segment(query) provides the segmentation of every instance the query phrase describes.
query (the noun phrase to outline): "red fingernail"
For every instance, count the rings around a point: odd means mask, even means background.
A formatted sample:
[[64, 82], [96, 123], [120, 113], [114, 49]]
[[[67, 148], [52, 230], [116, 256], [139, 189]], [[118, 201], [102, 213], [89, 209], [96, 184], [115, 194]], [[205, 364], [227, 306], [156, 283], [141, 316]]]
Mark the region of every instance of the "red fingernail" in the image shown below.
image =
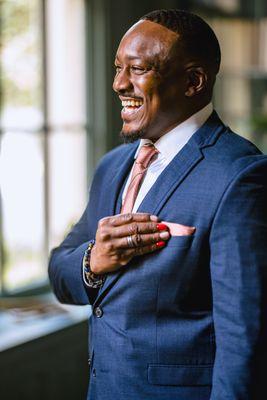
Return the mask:
[[159, 248], [164, 247], [165, 246], [165, 242], [164, 241], [160, 241], [156, 243], [156, 247]]
[[160, 231], [164, 230], [168, 230], [168, 228], [165, 224], [161, 223], [159, 223], [160, 224], [157, 224], [156, 228], [158, 228], [156, 229]]

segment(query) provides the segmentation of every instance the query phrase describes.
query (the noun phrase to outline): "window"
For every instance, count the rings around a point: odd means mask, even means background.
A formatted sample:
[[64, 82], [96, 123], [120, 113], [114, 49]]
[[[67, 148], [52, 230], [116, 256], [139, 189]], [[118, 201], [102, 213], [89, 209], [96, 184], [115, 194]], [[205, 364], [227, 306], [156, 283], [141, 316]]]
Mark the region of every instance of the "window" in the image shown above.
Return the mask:
[[265, 0], [244, 1], [240, 0], [195, 0], [193, 10], [204, 17], [214, 29], [221, 45], [222, 53], [222, 60], [221, 69], [215, 87], [214, 104], [224, 122], [228, 123], [233, 130], [253, 141], [263, 152], [267, 153], [267, 115], [266, 111], [267, 103], [267, 47], [266, 43], [267, 25], [267, 9]]
[[0, 163], [1, 194], [0, 213], [0, 273], [1, 293], [6, 294], [43, 284], [47, 281], [47, 262], [49, 251], [61, 241], [73, 223], [79, 218], [85, 205], [87, 188], [86, 166], [87, 162], [87, 134], [85, 98], [85, 53], [84, 0], [1, 0], [0, 5], [0, 48], [1, 52], [0, 71], [0, 142], [1, 146]]

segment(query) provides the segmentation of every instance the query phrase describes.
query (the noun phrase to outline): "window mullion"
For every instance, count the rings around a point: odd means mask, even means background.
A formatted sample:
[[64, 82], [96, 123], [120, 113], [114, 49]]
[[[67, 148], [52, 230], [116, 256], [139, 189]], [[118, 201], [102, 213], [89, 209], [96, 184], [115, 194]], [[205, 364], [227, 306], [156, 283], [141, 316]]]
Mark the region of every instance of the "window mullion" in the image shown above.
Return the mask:
[[44, 168], [44, 228], [45, 226], [44, 235], [44, 255], [47, 259], [49, 252], [49, 236], [50, 232], [49, 221], [49, 182], [49, 136], [50, 131], [49, 127], [48, 118], [48, 91], [47, 50], [47, 31], [46, 4], [46, 0], [41, 0], [41, 16], [42, 28], [41, 32], [42, 36], [42, 69], [43, 79], [42, 92], [43, 114], [43, 146]]

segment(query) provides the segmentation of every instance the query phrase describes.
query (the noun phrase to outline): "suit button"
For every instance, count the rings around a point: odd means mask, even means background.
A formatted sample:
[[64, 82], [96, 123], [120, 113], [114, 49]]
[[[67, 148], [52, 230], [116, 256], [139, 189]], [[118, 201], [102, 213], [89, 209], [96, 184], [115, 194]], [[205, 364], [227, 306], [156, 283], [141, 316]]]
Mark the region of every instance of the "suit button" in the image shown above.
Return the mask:
[[94, 310], [93, 314], [94, 312], [94, 314], [97, 318], [101, 318], [103, 314], [103, 311], [101, 307], [95, 307]]

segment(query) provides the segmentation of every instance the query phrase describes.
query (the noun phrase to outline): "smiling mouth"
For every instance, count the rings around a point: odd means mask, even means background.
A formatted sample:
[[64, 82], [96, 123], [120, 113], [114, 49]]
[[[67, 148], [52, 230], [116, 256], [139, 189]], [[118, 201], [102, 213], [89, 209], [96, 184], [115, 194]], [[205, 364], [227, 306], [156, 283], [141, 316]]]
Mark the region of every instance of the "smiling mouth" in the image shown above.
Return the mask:
[[131, 99], [133, 100], [122, 100], [122, 108], [123, 106], [122, 113], [122, 117], [125, 117], [133, 115], [138, 111], [140, 110], [140, 109], [143, 105], [143, 101], [141, 100]]

